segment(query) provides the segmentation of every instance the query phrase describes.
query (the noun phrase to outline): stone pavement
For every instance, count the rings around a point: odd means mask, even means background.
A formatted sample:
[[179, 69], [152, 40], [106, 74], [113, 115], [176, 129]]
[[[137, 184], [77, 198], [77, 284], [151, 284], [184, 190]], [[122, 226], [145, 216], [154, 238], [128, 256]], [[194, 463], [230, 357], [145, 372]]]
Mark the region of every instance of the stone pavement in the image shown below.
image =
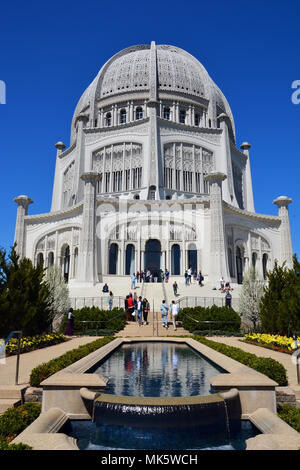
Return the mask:
[[297, 386], [297, 376], [296, 365], [292, 361], [291, 355], [274, 351], [258, 346], [242, 342], [241, 339], [243, 338], [231, 337], [210, 337], [211, 340], [222, 343], [239, 348], [247, 352], [252, 353], [260, 357], [269, 357], [275, 359], [283, 365], [287, 371], [288, 381], [289, 386]]
[[[20, 354], [19, 373], [19, 377], [18, 384], [28, 384], [30, 375], [33, 368], [40, 364], [44, 363], [63, 354], [68, 351], [93, 341], [98, 338], [86, 336], [88, 337], [75, 337], [63, 343], [34, 351], [26, 353]], [[16, 365], [17, 356], [10, 356], [5, 359], [5, 364], [0, 364], [0, 386], [7, 385], [15, 385]]]

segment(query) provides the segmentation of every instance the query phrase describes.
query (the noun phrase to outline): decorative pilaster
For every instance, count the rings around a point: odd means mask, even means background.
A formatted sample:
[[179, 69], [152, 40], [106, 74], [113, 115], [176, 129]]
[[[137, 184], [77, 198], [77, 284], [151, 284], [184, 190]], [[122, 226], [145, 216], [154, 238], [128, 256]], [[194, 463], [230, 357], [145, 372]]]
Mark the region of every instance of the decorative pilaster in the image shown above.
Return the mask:
[[97, 267], [96, 262], [97, 258], [96, 239], [96, 187], [97, 181], [101, 179], [101, 175], [94, 172], [88, 172], [81, 175], [81, 178], [84, 182], [84, 196], [83, 207], [82, 226], [79, 253], [77, 281], [85, 282], [95, 284], [98, 280]]
[[289, 213], [288, 206], [293, 200], [285, 196], [280, 196], [272, 202], [277, 205], [278, 209], [278, 215], [281, 220], [280, 233], [280, 263], [286, 262], [286, 266], [289, 268], [293, 268], [293, 254], [291, 237], [289, 217]]
[[14, 243], [16, 243], [16, 252], [22, 259], [25, 255], [25, 245], [24, 247], [25, 241], [25, 229], [24, 218], [28, 213], [28, 208], [29, 204], [33, 203], [32, 199], [25, 195], [22, 195], [14, 198], [14, 202], [18, 203], [17, 214]]
[[224, 142], [224, 150], [225, 154], [223, 158], [223, 162], [222, 168], [219, 167], [220, 170], [224, 172], [227, 176], [228, 180], [224, 188], [224, 200], [230, 203], [237, 203], [234, 190], [233, 177], [231, 158], [230, 142], [229, 135], [229, 128], [228, 130], [230, 120], [227, 114], [223, 113], [217, 117], [220, 127], [223, 131], [222, 138]]
[[211, 217], [210, 238], [211, 268], [210, 266], [210, 277], [213, 284], [216, 284], [223, 275], [225, 279], [229, 279], [225, 243], [224, 217], [223, 213], [222, 192], [222, 182], [226, 179], [226, 175], [219, 172], [208, 174], [205, 178], [210, 183], [210, 213]]
[[250, 212], [255, 212], [254, 205], [253, 194], [252, 183], [251, 172], [250, 163], [249, 150], [251, 147], [250, 143], [245, 142], [243, 143], [242, 143], [240, 147], [243, 151], [244, 154], [247, 158], [245, 173], [245, 177], [244, 181], [246, 182], [246, 193], [244, 197], [245, 205], [245, 209]]

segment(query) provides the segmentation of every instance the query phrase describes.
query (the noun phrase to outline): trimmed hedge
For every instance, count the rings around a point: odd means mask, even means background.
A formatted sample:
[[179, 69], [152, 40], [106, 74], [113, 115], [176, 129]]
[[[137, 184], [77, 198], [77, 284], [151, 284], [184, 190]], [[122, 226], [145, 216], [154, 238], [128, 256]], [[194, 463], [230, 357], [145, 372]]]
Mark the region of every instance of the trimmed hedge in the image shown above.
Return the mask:
[[40, 415], [41, 411], [41, 405], [37, 403], [32, 402], [28, 402], [21, 405], [16, 408], [11, 408], [5, 411], [0, 417], [0, 450], [19, 450], [30, 449], [30, 447], [23, 444], [14, 445], [10, 445], [9, 442], [15, 438], [19, 434], [23, 431]]
[[[240, 331], [241, 321], [239, 314], [229, 307], [219, 307], [214, 305], [210, 307], [204, 307], [198, 306], [193, 308], [187, 307], [182, 309], [179, 313], [178, 319], [182, 321], [182, 327], [192, 333], [196, 330], [199, 331], [216, 329], [221, 331], [238, 332]], [[197, 323], [200, 321], [210, 321], [219, 322], [210, 324], [202, 323]]]
[[300, 433], [300, 409], [287, 404], [285, 405], [279, 405], [277, 415], [284, 421], [298, 432]]
[[194, 336], [195, 335], [204, 336], [223, 336], [228, 337], [232, 336], [237, 337], [244, 337], [244, 335], [245, 334], [234, 331], [213, 330], [206, 330], [198, 331], [200, 330], [197, 330], [193, 331]]
[[[124, 308], [118, 308], [116, 307], [111, 310], [102, 310], [97, 307], [84, 307], [73, 311], [74, 321], [74, 333], [76, 334], [85, 333], [85, 330], [91, 330], [91, 329], [99, 331], [108, 330], [116, 332], [123, 330], [126, 324], [126, 316]], [[60, 332], [63, 333], [66, 331], [67, 325], [67, 315], [65, 315], [60, 328]], [[90, 321], [97, 322], [97, 324], [91, 323], [79, 323], [83, 321]]]
[[203, 344], [245, 365], [265, 375], [276, 382], [277, 382], [279, 386], [284, 386], [288, 385], [287, 375], [286, 370], [282, 364], [275, 360], [271, 358], [267, 358], [259, 357], [254, 354], [246, 352], [238, 348], [220, 343], [215, 342], [199, 336], [195, 336], [194, 339]]
[[34, 387], [39, 387], [42, 381], [46, 379], [57, 372], [65, 368], [112, 341], [115, 337], [104, 337], [96, 340], [90, 343], [69, 351], [61, 356], [57, 358], [53, 359], [46, 363], [41, 364], [35, 368], [31, 371], [30, 380], [30, 385]]

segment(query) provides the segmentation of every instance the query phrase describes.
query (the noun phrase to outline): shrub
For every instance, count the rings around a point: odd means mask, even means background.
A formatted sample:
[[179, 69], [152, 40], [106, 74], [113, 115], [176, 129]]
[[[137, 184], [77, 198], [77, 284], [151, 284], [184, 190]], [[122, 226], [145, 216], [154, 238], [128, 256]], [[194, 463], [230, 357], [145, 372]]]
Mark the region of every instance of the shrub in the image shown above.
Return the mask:
[[98, 349], [107, 344], [115, 338], [111, 337], [104, 337], [96, 340], [90, 343], [69, 351], [61, 356], [46, 363], [41, 364], [35, 368], [31, 371], [30, 380], [30, 385], [34, 387], [39, 387], [42, 381], [46, 379], [57, 372], [65, 368], [84, 357]]
[[228, 337], [232, 336], [239, 337], [243, 337], [244, 335], [245, 334], [234, 331], [213, 330], [196, 330], [192, 332], [194, 335], [205, 336], [224, 336]]
[[0, 333], [1, 337], [7, 337], [11, 330], [22, 330], [23, 334], [28, 336], [40, 334], [49, 330], [51, 322], [49, 290], [45, 282], [43, 281], [44, 271], [41, 266], [34, 267], [30, 259], [26, 258], [20, 259], [13, 246], [8, 257], [4, 249], [0, 249]]
[[23, 404], [16, 408], [11, 408], [5, 411], [0, 417], [0, 438], [2, 438], [2, 441], [7, 440], [7, 442], [13, 439], [32, 423], [40, 414], [41, 410], [41, 405], [37, 403], [32, 402], [28, 402]]
[[32, 450], [32, 446], [31, 448], [29, 445], [21, 443], [15, 444], [10, 444], [7, 440], [0, 438], [0, 451], [7, 450], [11, 451], [12, 450], [21, 450], [19, 451], [28, 450]]
[[264, 289], [264, 294], [261, 299], [260, 306], [261, 327], [263, 333], [269, 333], [289, 336], [300, 329], [300, 292], [299, 279], [294, 269], [287, 269], [284, 264], [280, 267], [276, 260], [273, 270], [267, 273], [268, 281], [268, 285]]
[[[114, 308], [111, 310], [102, 310], [97, 307], [85, 307], [73, 311], [74, 321], [74, 333], [77, 334], [84, 332], [89, 329], [102, 330], [108, 330], [118, 332], [124, 328], [126, 324], [126, 317], [124, 309], [120, 308]], [[67, 324], [67, 315], [63, 320], [60, 329], [61, 334], [66, 330]], [[91, 322], [98, 322], [96, 323], [89, 323], [83, 324], [82, 321]]]
[[278, 413], [277, 413], [279, 417], [293, 428], [298, 432], [300, 432], [300, 409], [294, 407], [290, 405], [280, 405], [278, 408]]
[[[218, 329], [224, 331], [239, 332], [240, 330], [241, 320], [239, 314], [231, 308], [225, 307], [219, 307], [214, 305], [211, 307], [201, 307], [199, 306], [192, 308], [187, 307], [182, 309], [179, 314], [179, 320], [181, 320], [183, 328], [191, 332], [198, 331]], [[198, 323], [204, 321], [212, 321], [219, 322], [210, 324], [204, 323]]]
[[286, 386], [288, 383], [286, 370], [282, 364], [275, 360], [271, 358], [258, 357], [254, 354], [246, 352], [238, 348], [215, 342], [199, 336], [195, 336], [194, 339], [207, 346], [259, 372], [265, 375], [271, 379], [278, 383], [279, 386]]

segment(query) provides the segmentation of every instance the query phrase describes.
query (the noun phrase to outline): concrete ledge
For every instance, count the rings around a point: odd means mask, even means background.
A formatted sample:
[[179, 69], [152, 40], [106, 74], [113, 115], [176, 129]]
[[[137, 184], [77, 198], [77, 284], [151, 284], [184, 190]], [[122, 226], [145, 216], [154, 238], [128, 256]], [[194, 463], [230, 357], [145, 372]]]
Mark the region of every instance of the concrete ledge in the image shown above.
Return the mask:
[[109, 380], [96, 374], [87, 374], [66, 373], [62, 374], [55, 374], [42, 382], [41, 384], [44, 390], [53, 387], [57, 388], [58, 387], [72, 387], [70, 388], [79, 387], [93, 387], [100, 388], [106, 387], [108, 381]]
[[253, 413], [248, 417], [253, 424], [264, 434], [271, 434], [288, 435], [300, 438], [300, 434], [294, 429], [281, 419], [277, 415], [272, 413], [268, 409], [260, 408]]
[[46, 413], [42, 414], [20, 434], [11, 443], [22, 443], [30, 445], [35, 450], [78, 450], [75, 439], [58, 432], [69, 419], [68, 415], [58, 408], [52, 408]]
[[266, 434], [267, 435], [262, 434], [255, 437], [251, 438], [246, 441], [246, 450], [290, 450], [299, 450], [300, 446], [300, 439], [293, 436], [285, 436]]
[[120, 404], [132, 405], [165, 406], [177, 406], [192, 405], [214, 403], [224, 402], [224, 398], [221, 397], [217, 394], [205, 396], [174, 397], [142, 397], [120, 396], [105, 394], [100, 393], [100, 394], [95, 401], [98, 402]]

